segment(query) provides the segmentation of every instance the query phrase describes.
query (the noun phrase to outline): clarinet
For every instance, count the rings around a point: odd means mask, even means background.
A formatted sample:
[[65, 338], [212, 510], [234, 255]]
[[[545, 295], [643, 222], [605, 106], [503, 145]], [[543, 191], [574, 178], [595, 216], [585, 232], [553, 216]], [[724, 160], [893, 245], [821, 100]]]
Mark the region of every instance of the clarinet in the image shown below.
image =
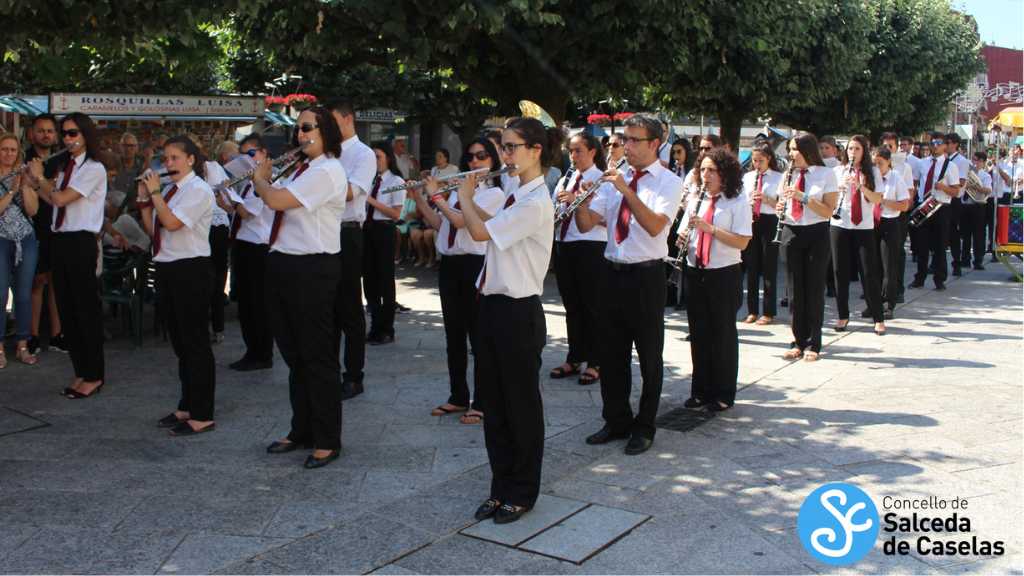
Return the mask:
[[[842, 207], [847, 194], [848, 186], [844, 185], [842, 193], [836, 208], [832, 215], [832, 219], [840, 220], [841, 218]], [[852, 159], [847, 167], [846, 172], [847, 176], [854, 172], [855, 168]], [[859, 181], [857, 185], [859, 187]]]
[[[688, 219], [686, 225], [682, 234], [680, 234], [680, 238], [685, 238], [684, 242], [680, 248], [677, 260], [677, 267], [681, 270], [685, 264], [688, 255], [690, 242], [693, 230]], [[703, 201], [706, 196], [706, 185], [702, 182], [698, 195], [698, 199], [691, 217], [700, 217], [700, 211]]]
[[[772, 241], [775, 244], [781, 244], [781, 237], [784, 225], [786, 207], [783, 198], [783, 194], [779, 194], [776, 204], [776, 213], [778, 221], [775, 235]], [[791, 183], [793, 172], [793, 166], [791, 162], [785, 173], [783, 192], [789, 188]]]

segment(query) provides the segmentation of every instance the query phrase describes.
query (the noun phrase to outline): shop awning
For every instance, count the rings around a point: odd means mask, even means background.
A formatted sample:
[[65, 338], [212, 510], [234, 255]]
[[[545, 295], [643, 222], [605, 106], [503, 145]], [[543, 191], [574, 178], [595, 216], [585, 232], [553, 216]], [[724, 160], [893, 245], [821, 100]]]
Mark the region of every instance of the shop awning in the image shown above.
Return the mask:
[[284, 114], [272, 111], [268, 109], [264, 111], [264, 118], [267, 123], [273, 125], [279, 124], [287, 126], [294, 126], [295, 122], [292, 118]]
[[1014, 128], [1024, 128], [1024, 107], [1009, 107], [1002, 110], [997, 116], [993, 118], [989, 125], [990, 128], [995, 125]]
[[27, 101], [17, 96], [9, 95], [4, 96], [0, 96], [0, 108], [12, 112], [22, 115], [33, 117], [44, 113], [44, 111], [40, 110]]

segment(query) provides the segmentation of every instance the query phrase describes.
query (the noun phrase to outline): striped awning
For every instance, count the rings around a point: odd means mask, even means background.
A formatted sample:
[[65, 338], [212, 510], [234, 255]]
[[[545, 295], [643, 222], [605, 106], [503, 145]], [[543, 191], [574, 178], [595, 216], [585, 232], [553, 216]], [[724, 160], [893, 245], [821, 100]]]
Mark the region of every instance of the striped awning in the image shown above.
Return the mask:
[[25, 100], [17, 96], [10, 95], [0, 96], [0, 108], [12, 112], [22, 115], [33, 117], [45, 113]]
[[264, 115], [265, 121], [271, 125], [281, 124], [287, 126], [291, 126], [295, 125], [295, 121], [287, 115], [269, 110], [265, 110]]

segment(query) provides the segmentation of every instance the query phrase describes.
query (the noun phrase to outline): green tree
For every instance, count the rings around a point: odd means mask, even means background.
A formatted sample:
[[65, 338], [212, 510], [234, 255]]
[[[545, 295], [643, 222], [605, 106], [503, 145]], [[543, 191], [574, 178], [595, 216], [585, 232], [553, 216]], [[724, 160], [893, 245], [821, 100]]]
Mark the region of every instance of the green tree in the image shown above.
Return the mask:
[[782, 121], [820, 133], [862, 133], [877, 137], [882, 131], [895, 130], [901, 133], [917, 133], [930, 128], [944, 116], [953, 97], [984, 66], [980, 56], [980, 39], [973, 19], [951, 9], [947, 2], [930, 0], [877, 0], [869, 7], [873, 26], [865, 42], [873, 49], [867, 65], [858, 68], [849, 87], [833, 94], [832, 98], [816, 106], [797, 106], [778, 115]]
[[864, 67], [871, 49], [864, 41], [871, 23], [861, 0], [792, 0], [757, 3], [756, 8], [746, 9], [729, 0], [705, 0], [691, 22], [692, 30], [679, 38], [676, 51], [666, 55], [664, 73], [655, 78], [651, 91], [661, 107], [680, 113], [714, 115], [720, 120], [723, 139], [737, 146], [743, 119], [774, 115], [793, 108], [814, 108], [848, 86], [856, 72]]

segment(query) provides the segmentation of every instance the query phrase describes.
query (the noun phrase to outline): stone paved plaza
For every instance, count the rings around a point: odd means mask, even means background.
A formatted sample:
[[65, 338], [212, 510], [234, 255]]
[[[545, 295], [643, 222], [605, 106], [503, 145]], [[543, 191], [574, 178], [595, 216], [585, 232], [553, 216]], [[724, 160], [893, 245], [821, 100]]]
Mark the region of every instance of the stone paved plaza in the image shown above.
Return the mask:
[[[544, 293], [549, 336], [542, 380], [547, 432], [542, 499], [521, 522], [509, 525], [475, 524], [471, 514], [487, 494], [489, 473], [481, 428], [428, 414], [447, 397], [444, 339], [434, 271], [400, 269], [399, 300], [414, 310], [398, 317], [396, 345], [369, 348], [366, 393], [344, 406], [343, 457], [323, 470], [302, 470], [303, 452], [269, 457], [264, 446], [288, 431], [289, 411], [285, 366], [278, 357], [273, 371], [241, 374], [226, 369], [241, 353], [238, 323], [230, 319], [226, 341], [217, 347], [217, 432], [178, 440], [153, 425], [177, 403], [176, 362], [168, 344], [150, 332], [140, 350], [120, 336], [107, 345], [108, 384], [99, 398], [72, 402], [57, 396], [71, 375], [67, 356], [49, 351], [34, 368], [12, 362], [0, 375], [0, 573], [372, 573], [389, 574], [480, 573], [1022, 573], [1022, 294], [1003, 268], [990, 263], [987, 270], [952, 279], [946, 292], [911, 290], [884, 338], [858, 317], [861, 303], [854, 300], [852, 331], [838, 334], [828, 328], [836, 318], [829, 302], [823, 360], [815, 364], [782, 361], [789, 339], [785, 308], [778, 324], [740, 327], [740, 390], [735, 408], [686, 432], [659, 429], [653, 449], [637, 458], [622, 454], [623, 442], [595, 448], [582, 440], [600, 427], [600, 389], [545, 376], [566, 354], [565, 326], [552, 276]], [[796, 514], [805, 497], [819, 485], [838, 479], [866, 489], [880, 508], [883, 496], [966, 498], [975, 536], [1006, 542], [1006, 555], [992, 557], [884, 556], [880, 542], [860, 563], [839, 570], [818, 562], [803, 549], [796, 534]], [[690, 361], [683, 313], [668, 311], [662, 414], [679, 407], [689, 394]]]

